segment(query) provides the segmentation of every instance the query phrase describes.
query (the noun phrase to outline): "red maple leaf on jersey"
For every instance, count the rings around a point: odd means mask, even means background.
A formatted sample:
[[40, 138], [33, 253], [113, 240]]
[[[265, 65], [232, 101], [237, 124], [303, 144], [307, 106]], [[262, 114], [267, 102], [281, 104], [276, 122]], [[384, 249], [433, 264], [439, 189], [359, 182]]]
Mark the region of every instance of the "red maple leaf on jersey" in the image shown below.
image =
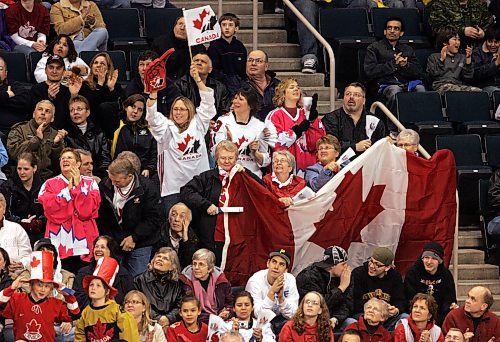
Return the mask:
[[36, 333], [40, 333], [41, 324], [40, 323], [39, 325], [35, 319], [33, 319], [28, 323], [26, 324], [26, 328], [28, 333], [34, 334]]
[[189, 142], [195, 137], [193, 137], [188, 134], [184, 139], [184, 142], [180, 143], [178, 143], [178, 149], [183, 152], [187, 149]]
[[[114, 335], [114, 327], [108, 327], [106, 323], [102, 323], [100, 319], [99, 317], [95, 325], [89, 333], [89, 337], [91, 341], [110, 341], [113, 339]], [[105, 337], [109, 337], [109, 339], [104, 339]]]
[[31, 268], [33, 268], [37, 267], [40, 263], [42, 261], [38, 260], [34, 255], [30, 264]]
[[204, 9], [199, 15], [199, 19], [194, 20], [193, 23], [194, 27], [200, 30], [202, 29], [204, 19], [209, 13], [208, 11]]
[[345, 174], [345, 178], [335, 191], [338, 195], [332, 205], [332, 209], [328, 211], [323, 219], [319, 222], [315, 223], [316, 231], [308, 240], [324, 248], [334, 245], [341, 246], [347, 250], [353, 241], [361, 241], [360, 231], [377, 216], [384, 208], [379, 204], [386, 185], [373, 185], [364, 202], [362, 199], [363, 183], [362, 168], [353, 175], [350, 171]]
[[238, 140], [235, 144], [237, 145], [238, 149], [242, 146], [242, 144], [246, 142], [247, 141], [249, 140], [244, 136], [242, 136], [242, 137], [238, 139]]

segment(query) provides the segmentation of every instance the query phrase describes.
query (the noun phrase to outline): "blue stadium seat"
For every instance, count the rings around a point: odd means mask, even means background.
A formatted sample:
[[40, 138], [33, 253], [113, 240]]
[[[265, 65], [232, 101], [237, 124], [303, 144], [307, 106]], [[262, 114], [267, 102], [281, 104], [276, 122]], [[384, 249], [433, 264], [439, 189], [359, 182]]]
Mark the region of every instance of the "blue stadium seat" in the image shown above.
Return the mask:
[[485, 146], [486, 158], [488, 165], [495, 169], [500, 168], [500, 135], [484, 135]]
[[476, 134], [469, 134], [465, 135], [458, 135], [436, 136], [436, 149], [448, 149], [452, 151], [455, 158], [457, 170], [457, 189], [459, 194], [460, 210], [460, 214], [478, 214], [479, 207], [478, 205], [479, 201], [478, 186], [480, 179], [489, 179], [493, 170], [488, 166], [484, 165], [482, 157], [482, 152], [481, 137]]
[[[327, 41], [331, 44], [335, 54], [336, 64], [336, 79], [342, 82], [350, 83], [359, 79], [358, 75], [354, 72], [357, 67], [357, 50], [364, 49], [370, 44], [376, 40], [371, 35], [368, 28], [368, 16], [366, 10], [362, 8], [346, 9], [348, 8], [329, 8], [320, 10], [319, 19], [319, 31]], [[326, 51], [324, 52], [325, 59], [327, 57]]]
[[129, 51], [133, 49], [148, 49], [147, 40], [141, 37], [141, 29], [138, 9], [132, 8], [121, 8], [119, 9], [105, 9], [101, 10], [103, 18], [109, 34], [109, 39], [108, 46], [113, 50], [122, 50]]
[[492, 120], [490, 109], [490, 100], [487, 92], [473, 92], [461, 91], [455, 92], [451, 91], [444, 94], [447, 115], [450, 121], [454, 122], [457, 126], [459, 132], [483, 134], [491, 134], [500, 133], [500, 123]]
[[146, 35], [147, 39], [151, 42], [155, 38], [159, 36], [168, 34], [172, 31], [177, 17], [182, 16], [182, 10], [179, 8], [153, 8], [149, 9], [144, 9], [144, 18]]
[[430, 153], [435, 152], [435, 136], [442, 135], [453, 134], [453, 128], [451, 123], [447, 122], [443, 116], [441, 98], [438, 92], [429, 91], [431, 92], [409, 93], [397, 93], [396, 98], [397, 114], [398, 118], [406, 127], [415, 129], [419, 134], [421, 138], [421, 145]]
[[25, 83], [29, 82], [27, 62], [26, 57], [24, 53], [16, 52], [9, 52], [0, 50], [0, 55], [5, 61], [7, 65], [8, 73], [7, 77], [10, 83], [15, 81]]

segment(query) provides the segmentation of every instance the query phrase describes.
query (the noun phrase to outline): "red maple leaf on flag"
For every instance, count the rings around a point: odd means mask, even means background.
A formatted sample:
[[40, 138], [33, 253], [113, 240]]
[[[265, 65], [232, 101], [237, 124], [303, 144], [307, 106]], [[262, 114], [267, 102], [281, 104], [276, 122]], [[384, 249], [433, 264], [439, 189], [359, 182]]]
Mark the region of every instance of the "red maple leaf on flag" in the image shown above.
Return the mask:
[[188, 134], [184, 139], [184, 142], [180, 143], [178, 143], [178, 148], [180, 151], [185, 152], [189, 143], [189, 142], [194, 138]]
[[199, 18], [201, 19], [197, 19], [193, 21], [193, 26], [198, 29], [201, 30], [203, 23], [204, 19], [209, 13], [208, 11], [204, 9], [199, 15]]
[[334, 245], [341, 246], [347, 250], [353, 241], [361, 241], [360, 231], [378, 215], [378, 214], [384, 210], [380, 203], [381, 198], [384, 192], [385, 185], [373, 185], [364, 201], [362, 200], [363, 184], [362, 168], [354, 175], [350, 171], [346, 173], [344, 179], [335, 191], [337, 195], [332, 205], [332, 209], [328, 211], [323, 219], [319, 222], [315, 223], [316, 230], [308, 240], [324, 248]]
[[30, 264], [31, 268], [35, 268], [39, 265], [41, 261], [39, 260], [38, 260], [34, 255]]
[[244, 143], [249, 140], [244, 136], [243, 136], [241, 137], [240, 137], [236, 143], [236, 144], [238, 148], [239, 149], [242, 145]]

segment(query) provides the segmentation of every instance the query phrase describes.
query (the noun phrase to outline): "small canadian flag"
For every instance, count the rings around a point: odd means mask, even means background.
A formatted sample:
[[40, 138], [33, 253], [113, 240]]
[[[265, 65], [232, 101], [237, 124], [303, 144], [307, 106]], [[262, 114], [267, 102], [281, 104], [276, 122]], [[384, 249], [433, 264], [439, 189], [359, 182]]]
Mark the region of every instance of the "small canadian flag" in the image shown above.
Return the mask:
[[205, 6], [183, 11], [184, 19], [185, 17], [188, 45], [191, 46], [205, 43], [221, 38], [221, 28], [215, 13], [209, 5]]

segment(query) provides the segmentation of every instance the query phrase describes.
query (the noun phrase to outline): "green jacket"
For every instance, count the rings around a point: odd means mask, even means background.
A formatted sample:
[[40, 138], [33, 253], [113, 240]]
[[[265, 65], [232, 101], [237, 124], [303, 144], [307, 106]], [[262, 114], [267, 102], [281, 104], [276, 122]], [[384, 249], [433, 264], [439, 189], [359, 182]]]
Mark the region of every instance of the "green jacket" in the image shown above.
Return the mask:
[[19, 123], [13, 126], [8, 136], [7, 143], [7, 148], [9, 155], [13, 160], [17, 161], [20, 154], [24, 152], [32, 152], [38, 159], [38, 171], [43, 181], [54, 176], [54, 170], [59, 170], [59, 159], [61, 151], [65, 146], [63, 140], [54, 145], [54, 140], [58, 131], [50, 126], [45, 129], [42, 141], [36, 136], [36, 132], [38, 125], [33, 118], [32, 120]]

